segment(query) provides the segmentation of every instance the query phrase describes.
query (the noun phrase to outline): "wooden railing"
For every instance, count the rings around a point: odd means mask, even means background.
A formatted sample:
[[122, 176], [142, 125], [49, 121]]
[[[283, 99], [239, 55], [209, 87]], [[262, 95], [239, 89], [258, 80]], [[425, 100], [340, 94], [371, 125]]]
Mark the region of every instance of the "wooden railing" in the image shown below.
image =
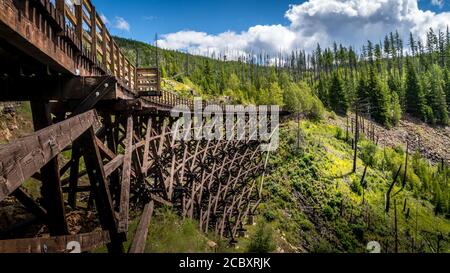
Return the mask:
[[131, 90], [135, 89], [136, 78], [135, 67], [125, 56], [121, 51], [109, 32], [105, 24], [93, 5], [90, 0], [39, 0], [42, 2], [54, 2], [58, 11], [64, 15], [65, 26], [69, 33], [75, 33], [76, 37], [66, 37], [70, 39], [75, 38], [74, 44], [79, 44], [84, 55], [108, 74], [115, 75], [119, 82]]
[[[0, 21], [28, 41], [13, 42], [14, 46], [21, 47], [23, 50], [33, 52], [37, 49], [44, 53], [45, 59], [40, 59], [44, 64], [57, 63], [62, 71], [68, 72], [80, 76], [94, 76], [109, 75], [114, 76], [119, 86], [138, 96], [137, 84], [137, 69], [121, 50], [109, 32], [101, 17], [90, 0], [22, 0], [19, 5], [15, 0], [0, 0]], [[158, 95], [146, 98], [146, 100], [161, 106], [165, 109], [178, 105], [183, 105], [193, 109], [194, 104], [192, 100], [178, 96], [175, 92], [170, 92], [157, 90]], [[34, 51], [30, 51], [30, 45], [24, 45], [28, 42], [34, 46]]]

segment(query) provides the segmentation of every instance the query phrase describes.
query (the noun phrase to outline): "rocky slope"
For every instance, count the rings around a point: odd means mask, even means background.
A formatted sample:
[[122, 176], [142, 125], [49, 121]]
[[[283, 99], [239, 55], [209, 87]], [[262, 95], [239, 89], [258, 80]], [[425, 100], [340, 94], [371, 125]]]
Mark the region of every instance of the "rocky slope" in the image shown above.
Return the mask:
[[[401, 146], [406, 149], [406, 144], [408, 141], [410, 147], [410, 151], [418, 151], [424, 157], [435, 163], [440, 163], [443, 158], [450, 165], [450, 127], [431, 126], [407, 115], [403, 120], [401, 120], [399, 125], [394, 128], [390, 129], [383, 127], [378, 124], [374, 123], [376, 135], [378, 136], [378, 142], [380, 146], [392, 147]], [[343, 129], [345, 132], [347, 125], [347, 118], [338, 116], [328, 116], [328, 122]]]

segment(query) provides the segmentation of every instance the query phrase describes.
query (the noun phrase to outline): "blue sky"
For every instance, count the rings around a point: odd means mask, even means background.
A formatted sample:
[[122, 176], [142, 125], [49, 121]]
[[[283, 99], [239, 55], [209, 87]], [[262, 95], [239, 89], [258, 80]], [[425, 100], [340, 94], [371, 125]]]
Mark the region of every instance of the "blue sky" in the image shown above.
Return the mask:
[[290, 50], [298, 48], [312, 49], [319, 42], [328, 46], [332, 41], [358, 47], [368, 39], [379, 40], [388, 32], [397, 30], [406, 37], [411, 30], [417, 36], [423, 36], [429, 27], [444, 29], [450, 22], [450, 0], [355, 0], [351, 1], [339, 0], [173, 0], [92, 0], [98, 12], [104, 15], [112, 34], [147, 42], [153, 42], [156, 32], [163, 47], [179, 50], [185, 50], [200, 54], [214, 50], [222, 51], [227, 50], [245, 51], [254, 50], [271, 51]]
[[130, 37], [147, 42], [154, 39], [155, 33], [163, 34], [175, 32], [182, 30], [193, 30], [216, 34], [229, 30], [240, 32], [247, 29], [252, 26], [260, 24], [287, 24], [284, 14], [288, 9], [290, 4], [295, 1], [288, 0], [179, 0], [94, 0], [93, 2], [99, 12], [104, 14], [111, 22], [118, 16], [123, 18], [130, 23], [130, 31], [125, 31], [114, 28], [111, 28], [111, 32], [118, 35]]

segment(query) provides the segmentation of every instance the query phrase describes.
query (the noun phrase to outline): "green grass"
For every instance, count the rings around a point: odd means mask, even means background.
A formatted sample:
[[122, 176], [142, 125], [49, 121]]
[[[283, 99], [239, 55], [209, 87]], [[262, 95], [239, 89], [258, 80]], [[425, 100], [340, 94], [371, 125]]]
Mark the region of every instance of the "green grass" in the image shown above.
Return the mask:
[[[229, 251], [224, 243], [219, 240], [211, 240], [206, 235], [199, 232], [198, 226], [198, 222], [188, 219], [182, 219], [170, 209], [158, 209], [153, 216], [151, 225], [149, 231], [145, 252], [148, 253], [200, 253], [223, 252]], [[218, 244], [216, 248], [212, 248], [208, 245], [208, 241]]]
[[[393, 251], [394, 244], [393, 227], [393, 207], [387, 215], [384, 211], [384, 196], [392, 180], [393, 174], [404, 160], [403, 154], [392, 149], [387, 149], [385, 158], [384, 151], [365, 140], [361, 142], [359, 154], [365, 160], [358, 159], [358, 171], [352, 174], [353, 154], [351, 146], [345, 141], [337, 128], [325, 124], [303, 121], [301, 127], [302, 146], [297, 150], [295, 146], [297, 135], [297, 124], [289, 123], [283, 127], [279, 153], [271, 159], [275, 171], [268, 177], [265, 192], [265, 201], [261, 208], [262, 215], [277, 229], [283, 233], [289, 243], [309, 252], [364, 252], [368, 241], [378, 240], [389, 252]], [[396, 195], [398, 208], [399, 248], [401, 252], [433, 252], [428, 243], [433, 242], [440, 232], [445, 236], [450, 233], [450, 222], [443, 214], [435, 216], [432, 192], [424, 190], [427, 183], [424, 174], [418, 175], [411, 162], [407, 173], [408, 181], [407, 189]], [[367, 186], [364, 192], [364, 204], [360, 182], [364, 168], [364, 162], [369, 163], [374, 167], [369, 167], [366, 178]], [[421, 158], [414, 165], [424, 165], [425, 171], [438, 176], [437, 168], [425, 163]], [[444, 242], [441, 251], [450, 252], [449, 244]], [[399, 182], [392, 192], [397, 193], [401, 188]], [[404, 199], [407, 199], [407, 210], [403, 211]], [[369, 153], [374, 158], [366, 158]], [[428, 231], [435, 235], [426, 235]], [[413, 250], [412, 243], [413, 239], [415, 246]]]

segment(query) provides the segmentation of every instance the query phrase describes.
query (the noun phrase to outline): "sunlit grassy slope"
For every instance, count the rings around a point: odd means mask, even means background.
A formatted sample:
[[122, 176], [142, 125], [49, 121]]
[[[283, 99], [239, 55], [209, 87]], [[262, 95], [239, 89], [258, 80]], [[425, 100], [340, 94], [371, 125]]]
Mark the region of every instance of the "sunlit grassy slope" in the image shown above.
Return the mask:
[[[392, 198], [390, 212], [385, 214], [385, 196], [396, 172], [405, 159], [405, 155], [401, 148], [394, 149], [383, 149], [365, 140], [360, 145], [357, 173], [352, 173], [353, 155], [351, 140], [346, 141], [346, 135], [341, 130], [326, 124], [303, 121], [299, 127], [293, 122], [285, 124], [282, 130], [281, 145], [279, 152], [273, 157], [272, 164], [273, 172], [266, 181], [265, 201], [260, 208], [265, 219], [284, 235], [289, 243], [298, 247], [298, 251], [317, 252], [366, 252], [367, 242], [378, 241], [382, 246], [382, 251], [395, 252], [394, 199], [397, 204], [398, 226], [398, 252], [436, 252], [440, 236], [447, 237], [450, 233], [450, 221], [442, 215], [435, 217], [433, 199], [428, 193], [434, 181], [430, 177], [438, 177], [438, 168], [415, 156], [408, 165], [406, 190], [402, 191], [400, 178], [392, 193], [400, 192]], [[370, 164], [366, 178], [367, 184], [365, 190], [360, 184], [365, 164]], [[448, 243], [441, 239], [439, 252], [450, 252]], [[301, 146], [297, 148], [297, 133], [300, 132]]]

